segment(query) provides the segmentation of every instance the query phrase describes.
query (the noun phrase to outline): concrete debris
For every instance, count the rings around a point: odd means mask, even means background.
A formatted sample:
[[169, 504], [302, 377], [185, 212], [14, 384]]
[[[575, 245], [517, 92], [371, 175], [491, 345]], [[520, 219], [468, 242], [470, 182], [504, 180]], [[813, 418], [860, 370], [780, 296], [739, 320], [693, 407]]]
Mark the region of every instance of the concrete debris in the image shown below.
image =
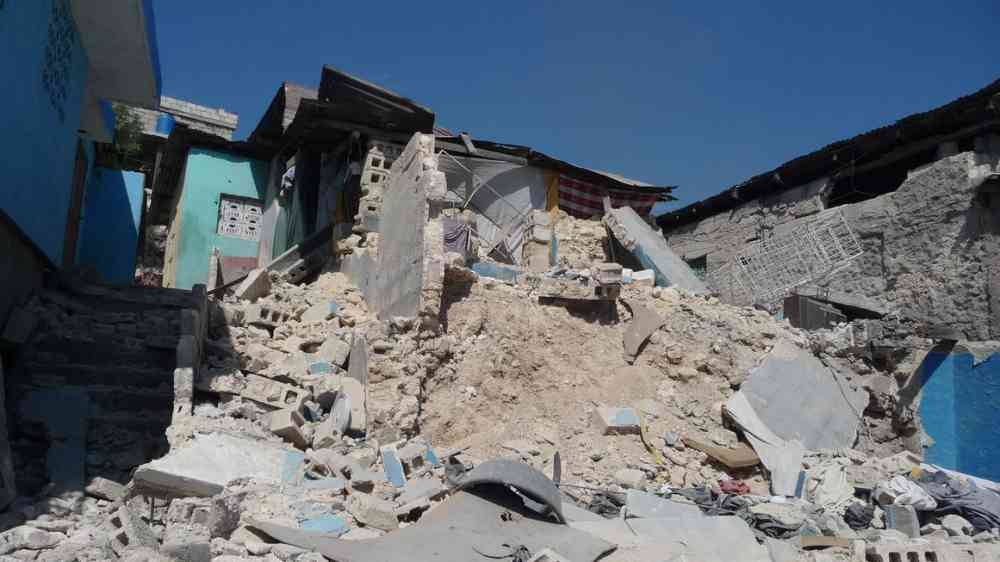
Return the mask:
[[695, 294], [707, 293], [708, 289], [685, 262], [671, 250], [663, 236], [655, 231], [630, 207], [621, 207], [607, 211], [602, 221], [609, 229], [618, 243], [636, 259], [654, 272], [656, 286], [675, 286]]
[[[919, 416], [901, 400], [904, 368], [869, 359], [863, 345], [824, 343], [761, 310], [723, 305], [690, 276], [690, 268], [648, 235], [657, 233], [629, 219], [630, 209], [611, 209], [605, 225], [556, 212], [533, 218], [535, 249], [558, 247], [558, 257], [536, 254], [522, 270], [474, 253], [456, 261], [439, 251], [443, 235], [437, 216], [453, 211], [439, 202], [432, 138], [424, 135], [408, 147], [377, 217], [347, 242], [337, 240], [339, 256], [323, 266], [310, 257], [307, 284], [295, 254], [274, 275], [255, 269], [235, 291], [215, 294], [204, 335], [186, 334], [192, 382], [184, 415], [173, 416], [162, 446], [142, 433], [140, 454], [124, 451], [125, 437], [106, 422], [53, 434], [29, 427], [9, 439], [41, 451], [63, 451], [68, 434], [79, 444], [74, 469], [88, 484], [49, 498], [18, 496], [0, 516], [2, 555], [39, 560], [174, 560], [251, 561], [472, 560], [481, 553], [512, 558], [508, 545], [524, 545], [533, 560], [731, 560], [829, 560], [819, 555], [848, 555], [841, 538], [883, 548], [886, 540], [911, 541], [899, 531], [909, 496], [892, 483], [923, 460], [905, 451], [919, 438]], [[992, 547], [1000, 536], [955, 517], [921, 509], [929, 540]], [[91, 377], [68, 357], [30, 383], [37, 388], [65, 387], [64, 373]], [[178, 338], [163, 329], [143, 336], [143, 354], [162, 352], [173, 361]], [[142, 369], [125, 369], [122, 380], [150, 379], [137, 403], [160, 391], [151, 359]], [[19, 479], [43, 471], [45, 459], [15, 454]], [[646, 270], [630, 271], [608, 254], [617, 240]], [[142, 312], [117, 312], [108, 334], [145, 321]], [[519, 269], [508, 284], [473, 273], [478, 270]], [[825, 536], [824, 550], [803, 552], [799, 536]], [[95, 412], [119, 398], [113, 394], [78, 407]], [[870, 518], [855, 529], [844, 520], [849, 508]], [[66, 324], [73, 316], [65, 310], [52, 321]], [[542, 300], [563, 297], [561, 306], [543, 306]], [[47, 314], [38, 313], [40, 329], [48, 329]], [[405, 276], [383, 275], [406, 267]]]
[[111, 480], [101, 477], [94, 477], [86, 487], [85, 490], [88, 495], [101, 499], [112, 501], [121, 501], [125, 496], [127, 491], [125, 486]]
[[265, 269], [259, 268], [249, 272], [246, 277], [235, 290], [235, 294], [238, 298], [247, 300], [254, 302], [268, 294], [271, 289], [271, 281], [269, 272]]
[[649, 307], [633, 302], [628, 303], [633, 315], [632, 320], [625, 329], [623, 340], [625, 360], [630, 364], [634, 362], [644, 344], [654, 332], [658, 330], [665, 322], [662, 317]]
[[641, 421], [639, 416], [634, 409], [625, 407], [599, 407], [594, 410], [594, 418], [600, 433], [605, 435], [618, 434], [638, 434], [640, 430]]

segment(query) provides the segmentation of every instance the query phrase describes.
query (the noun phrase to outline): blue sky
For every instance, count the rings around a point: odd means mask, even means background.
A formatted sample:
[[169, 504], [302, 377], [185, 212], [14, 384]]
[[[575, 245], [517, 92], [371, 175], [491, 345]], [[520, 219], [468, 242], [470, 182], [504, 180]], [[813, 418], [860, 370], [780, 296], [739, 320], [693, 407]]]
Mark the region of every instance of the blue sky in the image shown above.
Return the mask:
[[679, 185], [672, 208], [698, 200], [822, 146], [955, 99], [1000, 78], [999, 2], [995, 0], [940, 2], [835, 2], [793, 1], [712, 3], [700, 1], [602, 2], [355, 2], [308, 0], [157, 0], [155, 4], [165, 94], [239, 113], [238, 139], [253, 129], [282, 80], [316, 87], [324, 63], [380, 84], [435, 110], [438, 124], [483, 139], [527, 145], [568, 161], [661, 185]]

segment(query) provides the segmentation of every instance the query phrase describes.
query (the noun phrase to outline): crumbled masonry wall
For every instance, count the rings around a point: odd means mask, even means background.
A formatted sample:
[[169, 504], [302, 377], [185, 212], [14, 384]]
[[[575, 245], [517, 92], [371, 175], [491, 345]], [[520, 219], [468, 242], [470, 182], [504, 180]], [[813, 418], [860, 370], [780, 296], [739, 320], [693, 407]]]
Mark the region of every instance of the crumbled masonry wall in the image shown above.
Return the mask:
[[380, 318], [421, 316], [433, 322], [440, 309], [440, 288], [443, 277], [442, 234], [440, 223], [436, 220], [429, 221], [428, 197], [443, 197], [444, 175], [437, 170], [437, 159], [434, 153], [434, 139], [431, 135], [414, 134], [402, 155], [393, 164], [382, 210], [373, 292], [375, 307]]
[[[1000, 268], [1000, 210], [976, 191], [986, 174], [996, 169], [1000, 148], [1000, 139], [977, 140], [978, 150], [948, 157], [912, 172], [896, 192], [840, 208], [864, 248], [864, 254], [849, 267], [817, 284], [837, 290], [869, 297], [885, 305], [889, 313], [919, 331], [924, 326], [948, 326], [968, 340], [1000, 339], [1000, 308], [991, 305], [998, 300], [997, 279]], [[768, 231], [780, 232], [803, 220], [821, 204], [822, 189], [815, 183], [786, 193], [783, 199], [760, 199], [728, 212], [665, 232], [669, 245], [686, 260], [706, 255], [709, 273], [735, 256], [746, 244]]]

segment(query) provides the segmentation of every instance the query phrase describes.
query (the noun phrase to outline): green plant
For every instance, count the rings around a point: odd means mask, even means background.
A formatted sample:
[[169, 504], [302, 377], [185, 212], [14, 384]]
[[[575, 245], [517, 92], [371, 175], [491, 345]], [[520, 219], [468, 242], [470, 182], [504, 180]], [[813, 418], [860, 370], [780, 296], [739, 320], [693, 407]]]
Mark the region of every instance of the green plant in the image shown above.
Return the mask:
[[141, 167], [142, 163], [141, 155], [142, 151], [141, 141], [143, 129], [142, 121], [138, 113], [128, 106], [120, 103], [113, 103], [112, 107], [115, 117], [115, 127], [113, 151], [117, 167], [124, 169], [130, 169], [136, 167]]

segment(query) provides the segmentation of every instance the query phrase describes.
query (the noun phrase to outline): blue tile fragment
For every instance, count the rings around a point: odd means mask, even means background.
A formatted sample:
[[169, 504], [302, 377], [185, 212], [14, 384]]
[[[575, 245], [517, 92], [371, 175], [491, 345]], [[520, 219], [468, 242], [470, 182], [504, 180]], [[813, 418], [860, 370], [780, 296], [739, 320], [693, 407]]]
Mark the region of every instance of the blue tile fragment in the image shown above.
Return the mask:
[[305, 455], [301, 452], [286, 451], [283, 462], [281, 475], [282, 483], [291, 483], [295, 481], [304, 463]]
[[441, 466], [440, 461], [433, 449], [428, 445], [423, 455], [425, 461], [433, 467], [437, 468]]
[[396, 488], [401, 488], [405, 486], [405, 477], [403, 467], [400, 461], [395, 447], [391, 446], [386, 446], [381, 448], [382, 459], [386, 477], [389, 482]]
[[327, 515], [319, 518], [305, 520], [300, 523], [300, 528], [305, 531], [309, 532], [333, 534], [338, 536], [343, 534], [349, 529], [347, 524], [341, 517], [334, 515]]
[[333, 372], [333, 368], [330, 362], [324, 361], [321, 361], [310, 364], [308, 367], [308, 372], [312, 375], [316, 375], [329, 374]]
[[611, 420], [615, 426], [636, 426], [640, 425], [640, 420], [637, 413], [631, 408], [616, 408], [611, 416]]

